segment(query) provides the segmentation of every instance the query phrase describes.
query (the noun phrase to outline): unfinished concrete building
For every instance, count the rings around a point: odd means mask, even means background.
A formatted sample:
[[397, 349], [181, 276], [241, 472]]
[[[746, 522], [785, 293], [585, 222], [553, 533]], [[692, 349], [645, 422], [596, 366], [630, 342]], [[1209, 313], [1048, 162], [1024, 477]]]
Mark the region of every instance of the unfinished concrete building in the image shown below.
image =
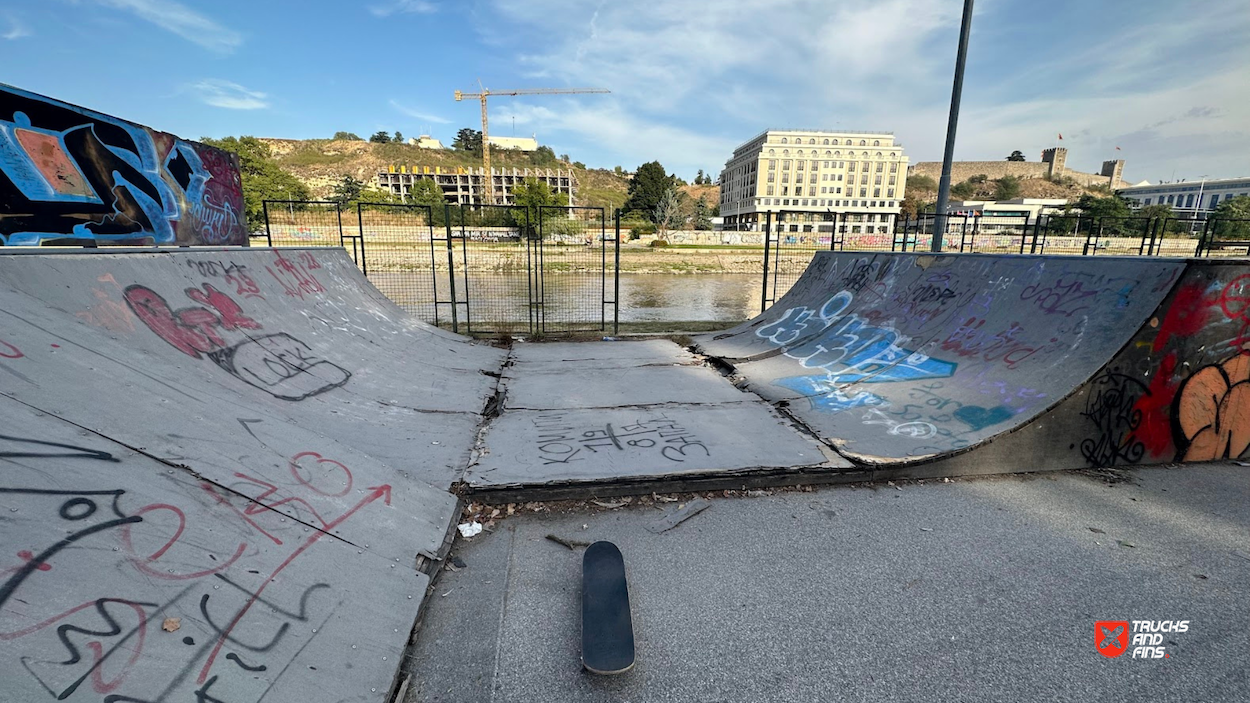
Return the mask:
[[484, 190], [484, 169], [479, 167], [388, 166], [386, 171], [378, 173], [376, 181], [378, 187], [407, 198], [414, 184], [421, 179], [431, 180], [441, 189], [446, 203], [460, 205], [478, 205], [483, 204], [510, 205], [515, 203], [512, 193], [514, 187], [527, 179], [535, 179], [548, 185], [553, 192], [566, 194], [570, 205], [574, 205], [577, 185], [573, 170], [532, 168], [491, 169], [491, 192], [488, 197]]

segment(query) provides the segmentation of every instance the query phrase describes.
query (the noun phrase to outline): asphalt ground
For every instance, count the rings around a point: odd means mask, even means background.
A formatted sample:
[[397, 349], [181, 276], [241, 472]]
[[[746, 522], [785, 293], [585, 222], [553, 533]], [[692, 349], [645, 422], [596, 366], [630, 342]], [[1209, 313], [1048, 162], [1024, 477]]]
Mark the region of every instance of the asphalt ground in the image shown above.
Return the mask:
[[[504, 511], [482, 535], [457, 541], [451, 554], [465, 567], [441, 572], [406, 663], [407, 701], [1072, 701], [1250, 701], [1250, 469], [1231, 463], [1104, 473], [1070, 472], [971, 479], [717, 495], [709, 508], [663, 534], [651, 531], [682, 502], [640, 501], [618, 508], [582, 504], [520, 505], [510, 517]], [[549, 534], [573, 541], [611, 540], [625, 556], [637, 646], [637, 665], [616, 678], [588, 675], [579, 664], [581, 554], [545, 538]], [[1165, 658], [1104, 657], [1095, 647], [1096, 620], [1188, 620], [1188, 632], [1162, 634]]]

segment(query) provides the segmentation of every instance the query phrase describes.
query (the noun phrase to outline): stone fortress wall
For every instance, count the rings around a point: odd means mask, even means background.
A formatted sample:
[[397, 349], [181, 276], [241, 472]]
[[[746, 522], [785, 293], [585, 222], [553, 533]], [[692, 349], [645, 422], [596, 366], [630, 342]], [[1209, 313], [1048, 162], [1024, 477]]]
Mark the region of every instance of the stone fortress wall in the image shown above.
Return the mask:
[[[983, 174], [992, 179], [1011, 175], [1021, 179], [1069, 177], [1082, 186], [1109, 185], [1114, 189], [1130, 185], [1122, 180], [1124, 160], [1104, 161], [1100, 173], [1096, 174], [1072, 170], [1066, 167], [1067, 148], [1059, 147], [1043, 150], [1041, 162], [985, 161], [961, 161], [952, 163], [952, 184], [959, 183], [977, 175]], [[917, 162], [908, 169], [908, 176], [925, 175], [937, 180], [941, 177], [942, 162]]]

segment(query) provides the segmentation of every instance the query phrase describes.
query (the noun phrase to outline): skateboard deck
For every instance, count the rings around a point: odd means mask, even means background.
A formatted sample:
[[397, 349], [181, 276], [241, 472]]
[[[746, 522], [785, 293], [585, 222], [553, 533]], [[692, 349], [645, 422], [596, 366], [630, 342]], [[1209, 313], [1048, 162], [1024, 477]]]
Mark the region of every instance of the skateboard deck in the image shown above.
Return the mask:
[[629, 670], [635, 664], [634, 638], [627, 585], [622, 554], [613, 542], [599, 541], [588, 546], [583, 556], [582, 663], [588, 671], [598, 674], [618, 674]]

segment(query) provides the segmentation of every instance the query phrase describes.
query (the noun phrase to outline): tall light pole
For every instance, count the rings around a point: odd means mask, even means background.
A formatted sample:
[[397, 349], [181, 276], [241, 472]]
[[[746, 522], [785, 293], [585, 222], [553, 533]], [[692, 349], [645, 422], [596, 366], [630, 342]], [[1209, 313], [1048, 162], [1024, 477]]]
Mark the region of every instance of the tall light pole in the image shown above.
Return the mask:
[[952, 164], [962, 87], [974, 0], [964, 0], [964, 5], [953, 85], [942, 171], [938, 192], [931, 250], [940, 253], [947, 220], [946, 212], [949, 199]]
[[1196, 205], [1193, 215], [1191, 225], [1191, 235], [1196, 227], [1197, 214], [1202, 208], [1202, 203], [1203, 193], [1205, 185], [1205, 181], [1209, 174], [1205, 174], [1201, 176], [1200, 189], [1198, 193]]

